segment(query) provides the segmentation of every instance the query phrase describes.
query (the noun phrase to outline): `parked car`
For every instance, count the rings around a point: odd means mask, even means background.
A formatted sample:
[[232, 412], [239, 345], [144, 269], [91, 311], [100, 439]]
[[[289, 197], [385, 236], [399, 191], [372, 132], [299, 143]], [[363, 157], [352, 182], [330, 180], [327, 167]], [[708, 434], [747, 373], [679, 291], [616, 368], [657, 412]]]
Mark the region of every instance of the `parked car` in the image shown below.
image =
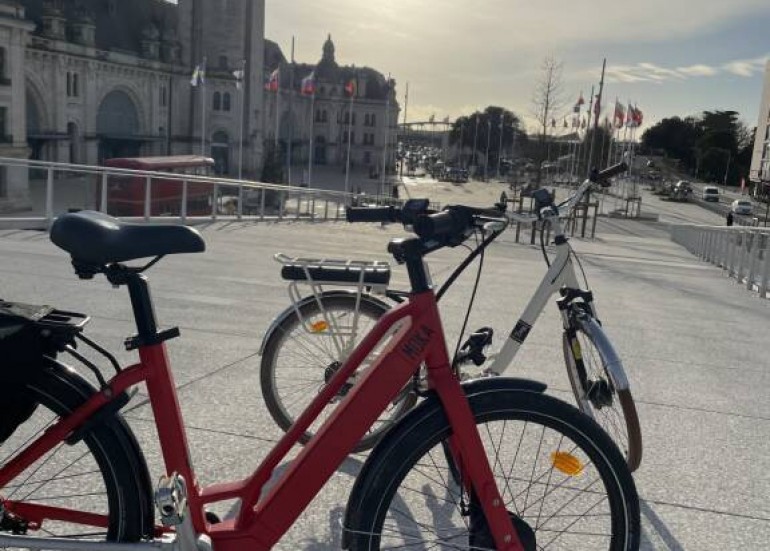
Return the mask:
[[752, 214], [753, 209], [753, 205], [750, 200], [743, 199], [739, 199], [732, 202], [731, 209], [732, 213], [739, 214], [748, 215]]
[[719, 188], [712, 186], [704, 186], [702, 189], [702, 198], [704, 201], [719, 202]]

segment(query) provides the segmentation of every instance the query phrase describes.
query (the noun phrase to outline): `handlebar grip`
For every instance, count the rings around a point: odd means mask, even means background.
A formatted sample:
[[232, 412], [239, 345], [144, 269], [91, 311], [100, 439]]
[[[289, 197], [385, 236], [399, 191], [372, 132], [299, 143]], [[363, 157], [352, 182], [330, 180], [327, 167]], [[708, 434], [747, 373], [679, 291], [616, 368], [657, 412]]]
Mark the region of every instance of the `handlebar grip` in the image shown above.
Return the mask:
[[628, 170], [628, 166], [625, 162], [621, 162], [617, 164], [612, 166], [611, 166], [600, 172], [592, 174], [591, 180], [596, 183], [604, 184], [610, 178], [620, 174]]
[[457, 229], [458, 223], [451, 211], [443, 211], [438, 213], [424, 216], [420, 216], [414, 221], [413, 228], [414, 232], [421, 238], [428, 239], [436, 236], [454, 233]]
[[361, 222], [397, 222], [398, 220], [396, 209], [391, 206], [386, 207], [348, 207], [346, 210], [346, 217], [347, 221], [352, 223]]

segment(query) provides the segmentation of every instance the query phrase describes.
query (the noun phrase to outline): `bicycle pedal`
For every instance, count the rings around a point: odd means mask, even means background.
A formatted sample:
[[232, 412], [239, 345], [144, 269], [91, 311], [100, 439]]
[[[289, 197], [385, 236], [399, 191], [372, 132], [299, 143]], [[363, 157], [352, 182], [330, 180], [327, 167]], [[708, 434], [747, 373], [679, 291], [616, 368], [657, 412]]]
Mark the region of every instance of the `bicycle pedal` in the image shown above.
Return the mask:
[[155, 493], [155, 503], [161, 517], [162, 524], [167, 527], [180, 525], [184, 522], [187, 509], [187, 494], [186, 485], [183, 477], [176, 472], [169, 476], [162, 476], [159, 481], [157, 489]]

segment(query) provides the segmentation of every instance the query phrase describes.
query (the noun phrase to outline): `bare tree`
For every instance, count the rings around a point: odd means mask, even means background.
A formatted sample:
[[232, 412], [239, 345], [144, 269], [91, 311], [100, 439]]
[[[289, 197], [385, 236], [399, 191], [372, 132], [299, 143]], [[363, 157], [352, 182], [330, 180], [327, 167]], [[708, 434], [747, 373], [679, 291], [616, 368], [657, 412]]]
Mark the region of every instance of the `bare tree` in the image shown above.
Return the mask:
[[555, 125], [555, 116], [564, 108], [565, 104], [562, 77], [563, 64], [551, 56], [546, 56], [541, 65], [541, 74], [536, 84], [532, 100], [532, 113], [537, 121], [540, 132], [536, 154], [536, 185], [540, 186], [542, 174], [542, 164], [546, 157], [549, 128]]

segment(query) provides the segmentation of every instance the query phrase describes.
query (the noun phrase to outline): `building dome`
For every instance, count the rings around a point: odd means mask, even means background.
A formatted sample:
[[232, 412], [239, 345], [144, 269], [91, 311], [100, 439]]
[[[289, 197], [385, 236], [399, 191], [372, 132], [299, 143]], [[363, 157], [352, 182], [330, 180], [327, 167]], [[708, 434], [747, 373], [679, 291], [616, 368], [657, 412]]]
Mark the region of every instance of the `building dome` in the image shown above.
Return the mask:
[[335, 63], [335, 47], [332, 41], [330, 33], [327, 39], [323, 46], [323, 50], [322, 61], [330, 62]]

